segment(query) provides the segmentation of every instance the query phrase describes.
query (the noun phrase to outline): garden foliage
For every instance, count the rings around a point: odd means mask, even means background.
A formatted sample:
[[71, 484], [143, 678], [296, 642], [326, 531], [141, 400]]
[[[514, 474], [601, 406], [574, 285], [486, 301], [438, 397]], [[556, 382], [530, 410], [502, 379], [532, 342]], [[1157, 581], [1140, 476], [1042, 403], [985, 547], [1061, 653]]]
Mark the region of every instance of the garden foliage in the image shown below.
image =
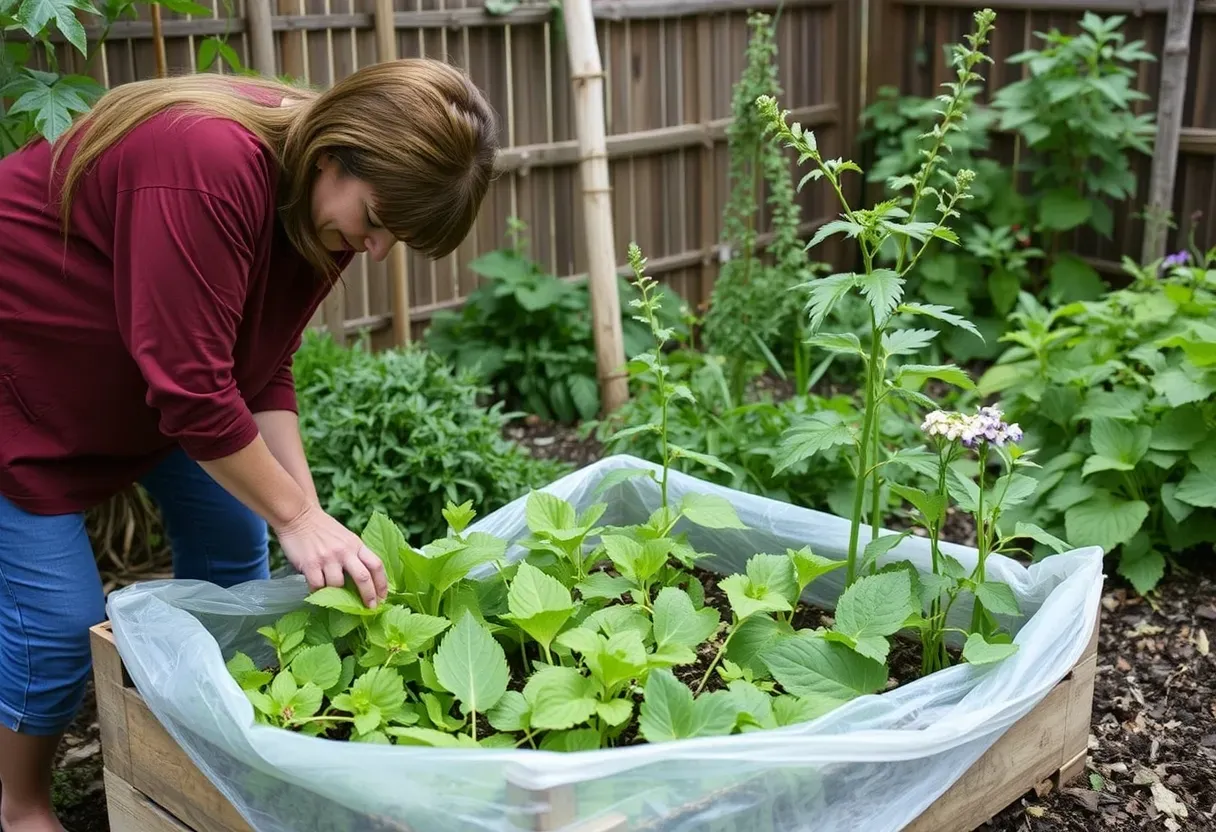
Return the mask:
[[409, 538], [431, 539], [442, 535], [447, 528], [440, 512], [449, 500], [472, 498], [488, 512], [568, 471], [567, 464], [532, 457], [526, 449], [501, 435], [508, 418], [500, 402], [487, 407], [479, 402], [486, 392], [472, 372], [458, 370], [432, 353], [417, 347], [372, 352], [359, 344], [347, 349], [324, 333], [308, 331], [293, 363], [299, 400], [301, 433], [322, 507], [351, 528], [363, 528], [378, 511], [394, 518]]
[[1002, 339], [1011, 345], [979, 381], [982, 394], [1000, 395], [1009, 410], [1033, 436], [1043, 463], [1037, 495], [1019, 507], [1018, 515], [1079, 546], [1096, 545], [1118, 554], [1118, 571], [1142, 593], [1154, 588], [1174, 555], [1216, 541], [1216, 301], [1216, 251], [1184, 251], [1142, 268], [1127, 258], [1123, 264], [1134, 282], [1097, 300], [1047, 308], [1025, 293], [1012, 317], [1016, 327]]
[[[536, 490], [527, 497], [522, 559], [507, 559], [508, 540], [469, 529], [473, 501], [448, 500], [442, 511], [448, 532], [417, 548], [384, 512], [376, 512], [363, 529], [363, 539], [386, 563], [390, 586], [388, 603], [367, 609], [351, 585], [310, 592], [306, 605], [259, 631], [275, 649], [277, 664], [261, 669], [243, 652], [230, 658], [228, 668], [253, 704], [258, 722], [315, 735], [369, 742], [438, 746], [526, 747], [567, 751], [767, 729], [815, 718], [858, 696], [880, 692], [888, 685], [892, 638], [904, 630], [921, 635], [924, 674], [954, 662], [945, 637], [958, 634], [963, 662], [999, 662], [1017, 649], [995, 618], [1013, 619], [1021, 612], [1009, 586], [985, 578], [984, 559], [1010, 542], [995, 531], [1003, 510], [1030, 496], [1029, 457], [1018, 448], [1019, 430], [991, 408], [972, 415], [934, 411], [920, 425], [929, 444], [879, 460], [874, 425], [886, 395], [925, 399], [916, 389], [930, 376], [965, 383], [958, 368], [891, 364], [927, 338], [919, 331], [887, 326], [898, 316], [929, 316], [966, 327], [950, 310], [901, 300], [903, 277], [879, 268], [821, 279], [810, 284], [816, 329], [833, 300], [856, 288], [871, 306], [873, 344], [857, 344], [869, 367], [862, 432], [841, 420], [819, 417], [791, 436], [785, 452], [794, 457], [837, 445], [853, 446], [859, 474], [853, 540], [847, 561], [826, 559], [807, 546], [752, 555], [743, 571], [718, 580], [726, 600], [709, 603], [687, 527], [745, 529], [732, 505], [722, 497], [692, 491], [670, 503], [667, 485], [672, 461], [681, 459], [716, 470], [721, 460], [670, 441], [667, 416], [671, 405], [694, 394], [668, 371], [663, 349], [674, 333], [658, 319], [656, 285], [638, 248], [629, 251], [639, 297], [629, 304], [653, 335], [654, 345], [629, 361], [630, 373], [653, 373], [661, 406], [654, 420], [624, 428], [618, 435], [653, 434], [660, 445], [661, 466], [613, 471], [599, 486], [607, 490], [637, 476], [654, 479], [660, 504], [644, 522], [622, 526], [600, 524], [608, 504], [595, 503], [581, 513], [556, 495]], [[988, 11], [976, 15], [976, 31], [956, 54], [959, 76], [923, 168], [912, 182], [911, 202], [935, 194], [943, 211], [932, 227], [904, 220], [913, 213], [893, 203], [867, 209], [850, 209], [822, 235], [853, 229], [867, 256], [886, 233], [908, 240], [910, 265], [930, 238], [950, 238], [947, 225], [968, 181], [961, 173], [943, 190], [934, 185], [933, 159], [949, 137], [951, 120], [964, 117], [960, 94], [972, 81], [995, 15]], [[920, 513], [933, 546], [933, 570], [923, 574], [907, 561], [881, 562], [908, 533], [876, 536], [860, 551], [857, 527], [864, 497], [885, 466], [898, 464], [934, 473], [938, 488], [928, 491], [892, 484]], [[977, 518], [981, 539], [978, 567], [971, 572], [938, 548], [940, 524], [952, 500]], [[786, 122], [774, 99], [761, 96], [757, 106], [780, 141], [793, 145], [838, 192], [839, 174], [853, 164], [821, 160], [812, 134]], [[812, 582], [841, 569], [847, 576], [830, 624], [812, 627], [799, 620], [800, 600]], [[965, 595], [975, 603], [970, 627], [955, 626], [950, 610]], [[817, 335], [818, 347], [852, 349], [854, 337]], [[1002, 462], [1001, 476], [988, 480], [987, 459]], [[978, 483], [966, 470], [978, 456]]]
[[[565, 281], [548, 272], [529, 256], [522, 222], [510, 220], [510, 244], [474, 259], [468, 267], [484, 279], [457, 310], [440, 310], [433, 317], [425, 336], [427, 348], [461, 368], [475, 372], [508, 407], [533, 413], [544, 419], [571, 422], [596, 418], [601, 407], [587, 283]], [[626, 313], [622, 314], [622, 331], [626, 355], [630, 357], [645, 349], [649, 333]], [[671, 326], [680, 326], [682, 313], [677, 296], [665, 292], [661, 313]], [[623, 279], [618, 283], [622, 308], [626, 310], [633, 291]]]

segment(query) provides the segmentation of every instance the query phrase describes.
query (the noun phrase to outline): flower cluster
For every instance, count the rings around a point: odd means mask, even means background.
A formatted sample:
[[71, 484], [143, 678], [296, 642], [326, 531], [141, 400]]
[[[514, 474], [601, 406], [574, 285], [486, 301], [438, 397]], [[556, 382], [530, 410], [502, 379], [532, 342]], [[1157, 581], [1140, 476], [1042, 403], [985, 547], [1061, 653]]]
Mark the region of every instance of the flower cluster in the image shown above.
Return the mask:
[[1024, 434], [1017, 423], [1010, 424], [1003, 421], [1003, 413], [999, 408], [990, 406], [980, 408], [977, 414], [967, 415], [961, 413], [936, 410], [928, 414], [920, 428], [928, 437], [942, 437], [952, 441], [960, 441], [967, 447], [972, 447], [980, 440], [1000, 446], [1008, 442], [1019, 442]]
[[1190, 256], [1188, 252], [1184, 250], [1170, 255], [1164, 258], [1162, 265], [1163, 270], [1174, 267], [1186, 265], [1190, 261]]

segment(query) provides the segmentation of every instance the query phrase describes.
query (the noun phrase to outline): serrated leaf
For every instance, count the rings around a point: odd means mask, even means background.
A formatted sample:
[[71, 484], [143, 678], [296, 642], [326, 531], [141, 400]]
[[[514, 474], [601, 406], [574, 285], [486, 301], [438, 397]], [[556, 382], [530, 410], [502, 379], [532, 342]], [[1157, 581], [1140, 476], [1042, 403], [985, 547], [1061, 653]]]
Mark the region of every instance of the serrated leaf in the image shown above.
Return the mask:
[[862, 226], [854, 222], [842, 219], [838, 219], [823, 224], [817, 231], [805, 248], [806, 250], [810, 250], [821, 243], [830, 236], [837, 233], [845, 233], [848, 238], [856, 238], [863, 230]]
[[1099, 546], [1107, 553], [1130, 540], [1140, 529], [1148, 515], [1149, 505], [1141, 500], [1125, 500], [1103, 490], [1099, 490], [1091, 497], [1070, 507], [1065, 513], [1065, 527], [1068, 538], [1076, 547]]
[[1137, 551], [1126, 547], [1121, 554], [1118, 569], [1118, 573], [1130, 582], [1135, 590], [1143, 596], [1154, 589], [1164, 575], [1166, 564], [1164, 556], [1158, 551], [1151, 549]]
[[884, 664], [861, 655], [846, 645], [835, 641], [829, 641], [808, 631], [802, 631], [767, 648], [761, 656], [765, 664], [785, 691], [798, 697], [823, 697], [842, 704], [858, 696], [877, 692], [885, 686], [887, 681], [887, 670]]
[[720, 615], [716, 609], [707, 606], [697, 610], [688, 594], [684, 590], [674, 587], [665, 587], [658, 593], [653, 606], [653, 634], [658, 650], [671, 645], [694, 649], [713, 635], [720, 625]]
[[632, 588], [633, 582], [622, 576], [613, 576], [603, 572], [593, 572], [584, 580], [578, 583], [575, 587], [584, 599], [591, 599], [595, 598], [612, 599], [618, 598]]
[[384, 608], [380, 605], [373, 609], [366, 606], [358, 593], [347, 587], [330, 587], [326, 586], [311, 593], [304, 599], [307, 603], [320, 607], [334, 609], [347, 614], [366, 617], [378, 615]]
[[872, 273], [857, 275], [857, 285], [870, 304], [880, 327], [887, 321], [898, 305], [902, 297], [904, 281], [895, 271], [888, 269], [875, 269]]
[[533, 566], [526, 561], [522, 561], [508, 591], [509, 614], [502, 617], [513, 622], [546, 648], [574, 613], [574, 603], [569, 591], [561, 582]]
[[667, 669], [656, 669], [649, 674], [645, 687], [639, 718], [639, 731], [648, 743], [655, 743], [704, 736], [725, 735], [733, 730], [737, 716], [733, 700], [726, 691], [717, 691], [694, 699], [692, 691]]
[[303, 648], [294, 656], [290, 665], [290, 671], [299, 685], [311, 683], [324, 691], [334, 686], [340, 679], [342, 672], [342, 661], [332, 643]]
[[975, 389], [975, 383], [965, 371], [955, 365], [926, 365], [911, 364], [901, 366], [897, 372], [895, 379], [895, 384], [914, 389], [918, 389], [931, 379], [936, 379], [968, 390]]
[[240, 687], [246, 691], [259, 689], [269, 683], [275, 675], [271, 672], [259, 669], [248, 655], [238, 650], [226, 664], [226, 668]]
[[1007, 584], [995, 581], [986, 581], [975, 588], [975, 593], [986, 610], [992, 613], [1010, 616], [1017, 616], [1021, 614], [1020, 607], [1011, 587]]
[[809, 315], [809, 332], [815, 333], [831, 311], [858, 282], [858, 276], [852, 273], [842, 273], [810, 281], [807, 285], [810, 294], [806, 305]]
[[457, 698], [466, 714], [483, 713], [493, 707], [506, 691], [509, 678], [509, 671], [504, 650], [485, 627], [479, 624], [471, 614], [465, 613], [445, 636], [434, 656], [434, 669], [439, 682]]
[[418, 592], [423, 589], [411, 575], [406, 575], [402, 552], [409, 547], [401, 529], [381, 511], [374, 511], [360, 536], [362, 541], [383, 563], [390, 588], [394, 592]]
[[597, 702], [593, 695], [593, 683], [574, 668], [557, 666], [541, 667], [529, 680], [525, 686], [523, 694], [531, 709], [531, 723], [533, 727], [545, 730], [567, 730], [585, 722], [595, 714]]
[[531, 708], [521, 691], [508, 690], [490, 710], [486, 712], [486, 717], [491, 726], [499, 731], [523, 731], [528, 729], [530, 725]]
[[860, 577], [841, 594], [836, 606], [834, 630], [856, 639], [860, 639], [873, 636], [884, 637], [892, 635], [901, 629], [909, 617], [919, 607], [914, 598], [910, 576], [905, 570]]
[[1103, 417], [1094, 420], [1091, 426], [1090, 437], [1091, 443], [1096, 454], [1117, 464], [1119, 470], [1132, 470], [1148, 450], [1152, 432], [1149, 426], [1141, 424], [1129, 424], [1113, 418]]
[[680, 511], [690, 521], [702, 527], [716, 529], [738, 529], [742, 530], [747, 528], [740, 520], [734, 507], [727, 499], [721, 496], [688, 491], [681, 499]]
[[668, 449], [673, 458], [686, 458], [703, 465], [733, 475], [734, 471], [724, 462], [716, 456], [693, 450], [677, 445], [669, 443]]
[[89, 5], [71, 0], [23, 0], [17, 10], [16, 17], [24, 30], [32, 37], [37, 38], [47, 23], [53, 20], [57, 28], [82, 56], [87, 55], [87, 38], [83, 25], [76, 15], [76, 9], [88, 12], [93, 10]]
[[938, 333], [934, 330], [916, 329], [902, 329], [884, 332], [882, 336], [882, 346], [886, 353], [891, 356], [912, 354], [929, 345]]
[[865, 355], [858, 336], [850, 332], [845, 333], [820, 333], [805, 339], [804, 343], [810, 346], [818, 347], [833, 353]]
[[976, 326], [968, 320], [960, 315], [951, 311], [952, 307], [942, 305], [914, 303], [904, 303], [899, 307], [898, 311], [906, 313], [924, 315], [963, 329], [984, 341], [983, 337]]
[[807, 419], [787, 429], [781, 438], [774, 466], [774, 474], [778, 474], [790, 467], [796, 465], [822, 451], [834, 446], [854, 443], [853, 431], [836, 411], [818, 411]]
[[535, 533], [552, 533], [564, 531], [576, 525], [576, 511], [568, 502], [550, 493], [541, 491], [531, 491], [525, 505], [525, 515], [528, 526]]
[[988, 664], [1002, 661], [1017, 652], [1018, 646], [1012, 643], [989, 643], [980, 633], [971, 633], [965, 643], [962, 656], [965, 661], [972, 664]]
[[1056, 231], [1065, 231], [1070, 230], [1086, 222], [1092, 214], [1092, 207], [1089, 200], [1082, 194], [1072, 188], [1060, 188], [1043, 194], [1039, 206], [1040, 221], [1049, 229]]

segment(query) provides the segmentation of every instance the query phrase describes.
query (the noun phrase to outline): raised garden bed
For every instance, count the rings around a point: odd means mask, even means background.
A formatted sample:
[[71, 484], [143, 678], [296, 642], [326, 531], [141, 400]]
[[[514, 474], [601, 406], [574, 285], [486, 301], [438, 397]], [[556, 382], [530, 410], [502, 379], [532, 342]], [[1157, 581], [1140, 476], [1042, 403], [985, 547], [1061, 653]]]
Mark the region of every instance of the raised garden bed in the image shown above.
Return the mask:
[[[246, 832], [252, 828], [157, 720], [125, 672], [108, 621], [93, 628], [92, 639], [95, 684], [105, 766], [105, 787], [111, 832]], [[1085, 770], [1097, 655], [1098, 625], [1081, 659], [1038, 705], [1002, 735], [961, 777], [907, 828], [908, 832], [969, 832], [1045, 781], [1057, 789]], [[624, 819], [610, 816], [567, 827], [576, 809], [561, 791], [533, 793], [521, 786], [517, 797], [544, 802], [550, 810], [533, 818], [532, 829], [566, 829], [576, 832], [627, 832], [631, 828]]]

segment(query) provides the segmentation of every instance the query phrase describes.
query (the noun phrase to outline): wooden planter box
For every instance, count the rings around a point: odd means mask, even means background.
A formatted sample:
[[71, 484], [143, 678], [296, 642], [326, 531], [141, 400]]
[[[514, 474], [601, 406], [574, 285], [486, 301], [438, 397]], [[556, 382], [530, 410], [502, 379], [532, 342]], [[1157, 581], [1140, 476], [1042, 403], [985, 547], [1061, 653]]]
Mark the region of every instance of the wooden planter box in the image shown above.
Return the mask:
[[[159, 723], [125, 673], [108, 622], [93, 627], [91, 637], [98, 715], [104, 761], [104, 781], [111, 832], [251, 832], [251, 828]], [[904, 832], [970, 832], [1046, 780], [1054, 789], [1085, 771], [1097, 656], [1098, 626], [1074, 669], [1028, 714], [1008, 730], [960, 779], [908, 827]], [[627, 819], [614, 815], [567, 827], [576, 816], [572, 793], [550, 790], [545, 794], [514, 786], [513, 797], [518, 803], [540, 801], [548, 806], [546, 813], [523, 815], [522, 828], [536, 830], [566, 829], [570, 832], [631, 832]], [[407, 823], [393, 825], [409, 831]]]

